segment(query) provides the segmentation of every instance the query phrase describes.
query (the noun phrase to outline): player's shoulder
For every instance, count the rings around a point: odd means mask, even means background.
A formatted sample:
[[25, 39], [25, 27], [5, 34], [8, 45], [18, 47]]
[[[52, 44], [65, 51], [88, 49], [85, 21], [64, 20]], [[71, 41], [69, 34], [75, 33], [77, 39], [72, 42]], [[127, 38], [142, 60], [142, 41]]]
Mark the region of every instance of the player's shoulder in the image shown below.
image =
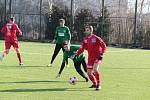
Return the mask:
[[69, 27], [67, 26], [62, 27], [67, 30], [69, 30]]
[[94, 34], [93, 33], [92, 38], [100, 39], [101, 41], [101, 37], [98, 36]]
[[69, 27], [67, 26], [65, 26], [63, 27], [69, 29]]
[[13, 28], [14, 27], [18, 27], [18, 24], [16, 23], [12, 23]]
[[10, 23], [6, 23], [8, 24], [5, 24], [5, 26], [12, 26], [14, 24]]
[[60, 28], [60, 26], [58, 26], [57, 25], [56, 30]]
[[18, 24], [16, 23], [14, 23], [12, 24], [18, 26]]
[[86, 44], [89, 38], [88, 37], [87, 35], [83, 40], [83, 44], [84, 42]]

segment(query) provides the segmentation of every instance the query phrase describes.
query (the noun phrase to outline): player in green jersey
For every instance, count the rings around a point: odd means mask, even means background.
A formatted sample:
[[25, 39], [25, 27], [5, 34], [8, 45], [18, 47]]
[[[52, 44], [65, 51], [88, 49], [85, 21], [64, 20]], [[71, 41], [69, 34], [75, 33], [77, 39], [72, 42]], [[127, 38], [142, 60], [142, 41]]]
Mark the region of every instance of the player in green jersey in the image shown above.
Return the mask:
[[81, 64], [82, 64], [84, 71], [87, 72], [87, 68], [85, 60], [85, 57], [83, 53], [79, 55], [81, 56], [77, 57], [76, 55], [76, 51], [80, 48], [80, 45], [71, 45], [67, 43], [69, 42], [65, 41], [64, 44], [64, 46], [63, 46], [65, 50], [63, 55], [63, 59], [60, 70], [57, 76], [55, 77], [60, 77], [61, 74], [65, 66], [66, 62], [68, 58], [72, 59], [74, 63], [74, 66], [76, 70], [86, 81], [87, 83], [88, 81], [88, 79], [84, 73], [81, 68]]
[[[49, 65], [47, 66], [52, 66], [52, 64], [58, 53], [59, 53], [60, 49], [62, 49], [64, 53], [64, 50], [63, 45], [64, 41], [68, 41], [70, 44], [71, 36], [70, 31], [68, 27], [66, 26], [65, 25], [65, 20], [64, 19], [60, 19], [59, 21], [60, 27], [59, 25], [56, 29], [55, 36], [55, 40], [54, 38], [53, 43], [56, 43], [55, 49], [51, 60]], [[67, 62], [68, 64], [68, 61]]]

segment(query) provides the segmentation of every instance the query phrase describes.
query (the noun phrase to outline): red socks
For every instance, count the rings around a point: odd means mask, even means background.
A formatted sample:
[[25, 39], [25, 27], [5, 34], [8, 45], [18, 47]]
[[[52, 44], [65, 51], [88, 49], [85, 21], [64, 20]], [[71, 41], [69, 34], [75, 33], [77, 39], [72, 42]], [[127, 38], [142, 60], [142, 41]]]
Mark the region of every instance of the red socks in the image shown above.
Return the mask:
[[88, 75], [90, 80], [92, 81], [93, 85], [97, 86], [95, 85], [101, 85], [101, 82], [100, 73], [97, 71], [91, 75]]
[[91, 75], [88, 75], [90, 80], [92, 81], [93, 85], [95, 85], [96, 87], [97, 83], [96, 78], [93, 74], [89, 74]]
[[101, 81], [100, 77], [100, 74], [97, 70], [94, 74], [97, 81], [97, 85], [98, 85], [102, 84], [100, 83]]
[[20, 65], [22, 62], [21, 54], [19, 53], [17, 53], [17, 56], [19, 60]]

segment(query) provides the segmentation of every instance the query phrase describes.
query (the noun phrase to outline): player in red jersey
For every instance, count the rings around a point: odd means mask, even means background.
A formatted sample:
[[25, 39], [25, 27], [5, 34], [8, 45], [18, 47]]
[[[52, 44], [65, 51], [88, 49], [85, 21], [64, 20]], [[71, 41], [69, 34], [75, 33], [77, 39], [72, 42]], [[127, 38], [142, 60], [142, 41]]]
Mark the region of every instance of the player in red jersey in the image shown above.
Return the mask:
[[85, 28], [85, 32], [86, 36], [83, 41], [81, 45], [81, 47], [77, 52], [77, 56], [78, 56], [83, 52], [85, 51], [83, 50], [87, 50], [88, 52], [88, 59], [87, 72], [90, 80], [92, 81], [93, 85], [88, 88], [96, 88], [96, 90], [100, 90], [101, 88], [101, 77], [100, 77], [101, 75], [98, 69], [99, 68], [99, 64], [101, 64], [103, 57], [103, 55], [106, 50], [106, 45], [101, 38], [93, 34], [93, 27], [91, 26], [86, 26]]
[[6, 24], [2, 27], [1, 32], [3, 33], [5, 41], [5, 48], [4, 52], [0, 55], [0, 61], [1, 59], [1, 62], [5, 55], [6, 56], [8, 54], [11, 47], [12, 46], [13, 46], [17, 54], [18, 59], [19, 61], [19, 65], [23, 65], [22, 60], [21, 54], [19, 48], [19, 43], [17, 38], [17, 34], [15, 33], [19, 33], [19, 36], [22, 36], [22, 33], [18, 26], [15, 22], [14, 16], [13, 18], [12, 16], [9, 20], [9, 23]]

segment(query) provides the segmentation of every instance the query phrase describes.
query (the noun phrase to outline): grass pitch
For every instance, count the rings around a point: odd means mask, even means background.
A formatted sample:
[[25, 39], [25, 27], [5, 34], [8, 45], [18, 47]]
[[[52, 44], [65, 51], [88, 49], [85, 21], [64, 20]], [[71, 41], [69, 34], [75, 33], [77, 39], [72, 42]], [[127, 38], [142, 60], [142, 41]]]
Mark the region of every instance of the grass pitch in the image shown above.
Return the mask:
[[[61, 64], [62, 58], [62, 53], [61, 51], [54, 62], [53, 67], [46, 67], [50, 61], [53, 51], [54, 45], [47, 43], [39, 43], [25, 42], [21, 42], [20, 45], [24, 63], [23, 67], [18, 66], [18, 60], [15, 53], [13, 49], [11, 49], [10, 54], [5, 58], [4, 58], [3, 62], [0, 62], [0, 100], [150, 100], [150, 51], [148, 50], [129, 49], [109, 48], [108, 49], [104, 57], [104, 60], [100, 68], [102, 75], [102, 91], [96, 91], [93, 89], [86, 88], [91, 85], [91, 82], [86, 83], [77, 73], [74, 68], [71, 60], [69, 60], [69, 67], [65, 68], [60, 78], [57, 79], [55, 78], [59, 70]], [[80, 80], [76, 85], [72, 85], [67, 82], [71, 76], [75, 76]], [[4, 47], [4, 42], [0, 40], [0, 50], [2, 51]]]

